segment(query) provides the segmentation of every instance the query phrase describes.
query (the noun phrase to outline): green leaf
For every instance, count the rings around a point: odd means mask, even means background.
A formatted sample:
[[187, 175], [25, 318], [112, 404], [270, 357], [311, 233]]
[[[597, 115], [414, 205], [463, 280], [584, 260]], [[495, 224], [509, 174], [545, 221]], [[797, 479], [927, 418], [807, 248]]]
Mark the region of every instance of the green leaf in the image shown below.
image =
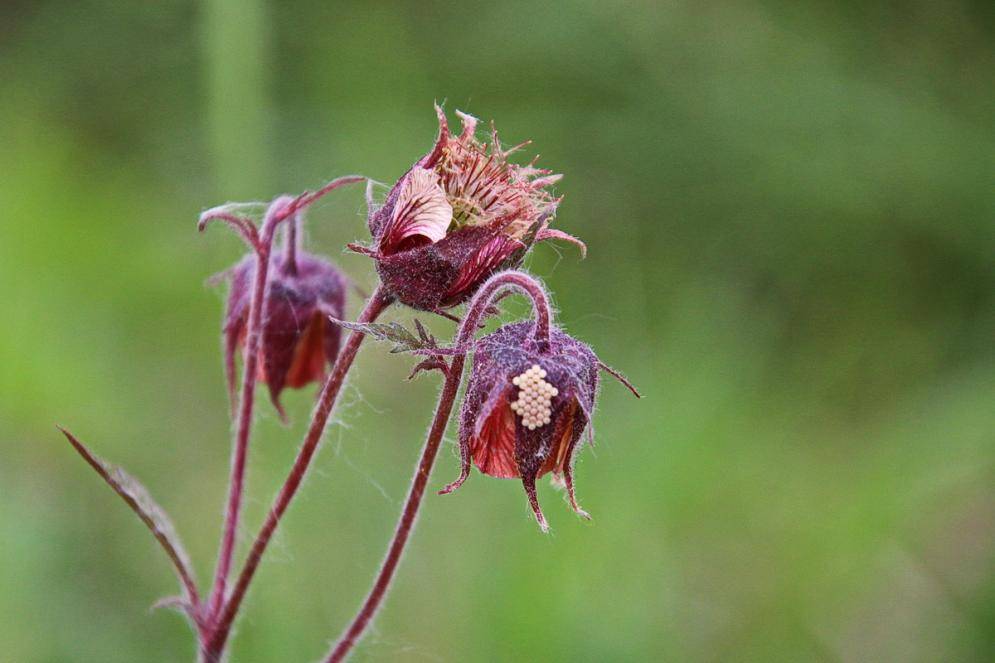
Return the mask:
[[416, 320], [418, 335], [414, 334], [401, 324], [397, 322], [381, 323], [365, 323], [349, 322], [330, 317], [332, 322], [347, 329], [366, 334], [380, 341], [394, 343], [391, 353], [396, 353], [435, 348], [437, 343], [434, 338], [426, 332], [420, 322]]

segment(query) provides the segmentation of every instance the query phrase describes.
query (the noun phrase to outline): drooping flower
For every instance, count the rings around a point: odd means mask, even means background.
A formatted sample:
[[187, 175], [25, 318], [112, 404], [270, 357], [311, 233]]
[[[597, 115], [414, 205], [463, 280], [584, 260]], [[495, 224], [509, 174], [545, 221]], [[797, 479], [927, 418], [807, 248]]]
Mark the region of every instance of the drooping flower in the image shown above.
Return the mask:
[[499, 478], [520, 478], [539, 524], [546, 531], [547, 525], [538, 503], [535, 484], [537, 478], [549, 473], [566, 486], [571, 506], [580, 516], [589, 517], [577, 504], [573, 482], [573, 463], [583, 433], [590, 425], [598, 390], [600, 362], [590, 347], [555, 328], [551, 328], [548, 347], [542, 348], [534, 336], [535, 322], [529, 321], [509, 324], [475, 342], [473, 348], [473, 364], [460, 415], [459, 443], [464, 463], [464, 474], [442, 492], [454, 491], [465, 479], [470, 459], [482, 473]]
[[435, 147], [415, 164], [391, 189], [382, 207], [376, 208], [370, 199], [368, 223], [375, 242], [371, 248], [360, 250], [374, 258], [383, 284], [400, 302], [418, 309], [436, 311], [460, 304], [472, 295], [481, 282], [497, 270], [518, 266], [532, 242], [554, 239], [568, 240], [585, 250], [583, 243], [570, 235], [548, 227], [560, 201], [548, 190], [561, 176], [535, 166], [535, 161], [525, 166], [510, 163], [507, 158], [528, 143], [509, 148], [502, 147], [496, 131], [492, 129], [489, 143], [480, 143], [475, 136], [477, 119], [457, 110], [463, 128], [459, 135], [450, 133], [445, 113], [436, 105], [440, 126]]
[[[263, 315], [257, 379], [267, 384], [271, 398], [281, 417], [285, 416], [279, 397], [285, 387], [300, 388], [310, 383], [324, 381], [327, 366], [335, 362], [340, 346], [341, 328], [330, 322], [329, 317], [343, 318], [348, 281], [337, 268], [327, 261], [297, 249], [283, 253], [276, 252], [271, 256]], [[252, 286], [256, 267], [256, 257], [247, 256], [229, 271], [230, 289], [223, 328], [227, 381], [233, 403], [236, 385], [235, 355], [245, 346]]]

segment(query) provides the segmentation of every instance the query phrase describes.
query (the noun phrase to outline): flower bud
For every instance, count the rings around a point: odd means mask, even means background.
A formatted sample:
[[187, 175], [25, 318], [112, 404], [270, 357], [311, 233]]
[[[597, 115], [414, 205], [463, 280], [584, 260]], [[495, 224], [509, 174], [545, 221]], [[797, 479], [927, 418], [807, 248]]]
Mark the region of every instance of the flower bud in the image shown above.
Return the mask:
[[589, 517], [577, 504], [573, 488], [572, 464], [582, 434], [589, 424], [597, 396], [599, 360], [589, 346], [554, 328], [550, 330], [548, 346], [543, 347], [535, 337], [535, 322], [511, 323], [478, 340], [473, 347], [473, 363], [460, 417], [459, 443], [464, 459], [464, 475], [443, 492], [450, 492], [463, 481], [471, 459], [482, 473], [499, 478], [521, 478], [531, 506], [541, 527], [546, 531], [547, 525], [537, 501], [535, 479], [551, 472], [566, 485], [571, 505], [578, 514]]
[[[339, 352], [341, 329], [328, 320], [329, 315], [338, 319], [343, 317], [347, 280], [332, 264], [298, 249], [289, 262], [285, 255], [271, 255], [263, 313], [257, 378], [268, 385], [272, 402], [283, 418], [284, 412], [278, 398], [285, 387], [301, 388], [311, 382], [323, 382], [327, 365], [334, 362]], [[233, 400], [235, 391], [235, 353], [245, 345], [253, 279], [256, 267], [256, 257], [249, 255], [232, 269], [229, 276], [231, 284], [223, 328], [228, 386]]]
[[496, 270], [519, 266], [531, 242], [557, 238], [574, 242], [584, 249], [582, 241], [547, 227], [560, 201], [547, 190], [561, 178], [551, 171], [509, 163], [508, 157], [523, 146], [503, 149], [493, 129], [490, 144], [481, 144], [475, 137], [477, 118], [457, 111], [464, 125], [459, 136], [450, 133], [444, 112], [436, 106], [440, 125], [438, 138], [432, 151], [417, 162], [391, 189], [382, 207], [370, 210], [368, 222], [375, 244], [365, 252], [374, 258], [382, 282], [396, 299], [414, 308], [433, 311], [455, 306], [469, 298], [483, 281]]

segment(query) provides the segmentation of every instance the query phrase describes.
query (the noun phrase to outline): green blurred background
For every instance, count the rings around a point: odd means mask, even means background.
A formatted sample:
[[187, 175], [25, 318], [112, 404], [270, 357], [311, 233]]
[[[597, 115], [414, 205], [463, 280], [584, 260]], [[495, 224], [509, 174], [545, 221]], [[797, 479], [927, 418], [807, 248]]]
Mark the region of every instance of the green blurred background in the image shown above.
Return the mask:
[[[395, 3], [235, 0], [144, 2], [7, 0], [0, 13], [0, 661], [181, 661], [193, 658], [192, 635], [180, 616], [148, 607], [176, 590], [170, 570], [148, 533], [68, 448], [53, 426], [59, 422], [144, 481], [174, 518], [204, 580], [214, 564], [228, 460], [229, 428], [220, 357], [219, 318], [223, 294], [202, 284], [241, 255], [238, 241], [221, 229], [195, 233], [199, 210], [227, 200], [267, 199], [355, 171], [390, 183], [432, 144], [436, 128], [433, 99], [495, 121], [507, 142], [531, 137], [544, 165], [565, 173], [558, 226], [587, 240], [591, 255], [583, 261], [567, 246], [537, 248], [529, 266], [553, 288], [562, 323], [642, 388], [642, 402], [606, 381], [596, 419], [598, 448], [584, 451], [577, 470], [580, 498], [595, 520], [579, 522], [553, 487], [540, 488], [553, 533], [539, 534], [518, 483], [474, 476], [456, 496], [430, 496], [394, 590], [355, 660], [471, 661], [991, 661], [995, 655], [995, 19], [990, 3], [602, 2]], [[389, 539], [434, 405], [439, 378], [402, 381], [413, 361], [368, 344], [309, 481], [282, 528], [246, 604], [231, 657], [237, 662], [316, 661], [356, 609]], [[285, 430], [264, 401], [252, 452], [245, 547], [297, 449], [315, 390], [287, 393], [294, 424]], [[333, 257], [366, 289], [374, 282], [368, 259], [341, 252], [345, 242], [366, 239], [361, 187], [334, 194], [309, 215], [310, 247]], [[448, 443], [431, 482], [440, 487], [458, 472], [455, 451]]]

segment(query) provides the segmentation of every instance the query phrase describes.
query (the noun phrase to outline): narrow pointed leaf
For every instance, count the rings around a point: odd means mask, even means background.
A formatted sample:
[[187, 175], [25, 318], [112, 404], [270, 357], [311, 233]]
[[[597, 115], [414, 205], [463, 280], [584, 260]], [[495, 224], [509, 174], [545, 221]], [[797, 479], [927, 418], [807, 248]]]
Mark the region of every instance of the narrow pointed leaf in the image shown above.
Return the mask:
[[197, 591], [188, 555], [182, 545], [172, 523], [164, 511], [152, 498], [146, 489], [140, 483], [121, 468], [107, 463], [92, 453], [87, 447], [68, 431], [59, 427], [61, 431], [79, 454], [122, 499], [150, 530], [170, 559], [192, 606], [196, 607], [199, 603]]

